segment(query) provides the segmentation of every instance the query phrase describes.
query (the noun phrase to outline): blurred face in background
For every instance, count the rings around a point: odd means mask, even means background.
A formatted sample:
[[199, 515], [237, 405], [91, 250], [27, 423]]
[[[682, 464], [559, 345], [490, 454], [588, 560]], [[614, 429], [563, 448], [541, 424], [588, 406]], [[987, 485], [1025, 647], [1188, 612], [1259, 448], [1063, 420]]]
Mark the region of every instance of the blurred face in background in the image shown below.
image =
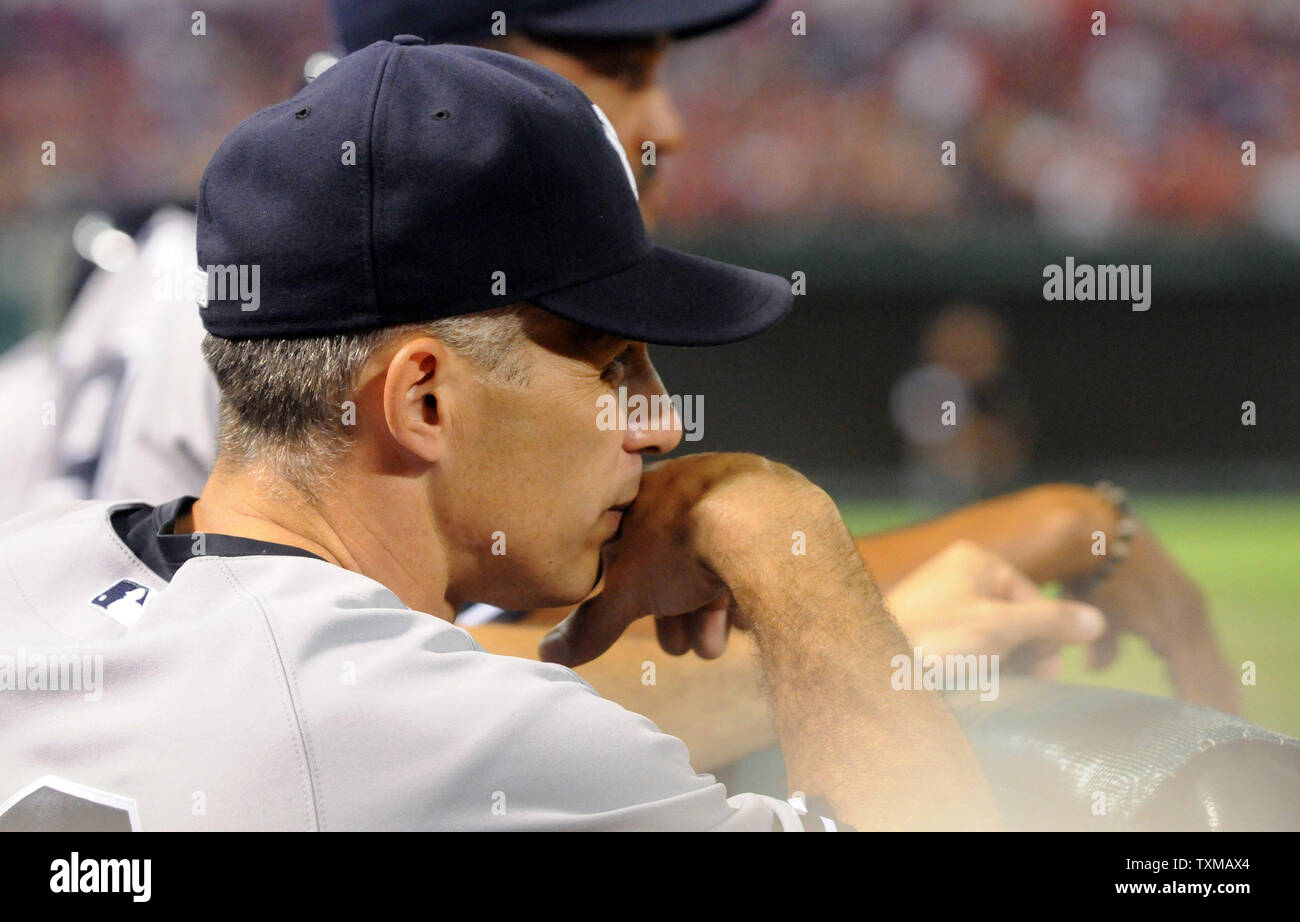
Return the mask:
[[[684, 142], [684, 128], [679, 111], [661, 80], [662, 63], [670, 40], [666, 37], [637, 40], [599, 41], [515, 35], [496, 48], [539, 63], [576, 84], [607, 115], [618, 134], [637, 177], [642, 214], [648, 226], [654, 226], [658, 205], [657, 160], [678, 150]], [[642, 146], [647, 141], [654, 143], [654, 163], [646, 163], [648, 156]]]

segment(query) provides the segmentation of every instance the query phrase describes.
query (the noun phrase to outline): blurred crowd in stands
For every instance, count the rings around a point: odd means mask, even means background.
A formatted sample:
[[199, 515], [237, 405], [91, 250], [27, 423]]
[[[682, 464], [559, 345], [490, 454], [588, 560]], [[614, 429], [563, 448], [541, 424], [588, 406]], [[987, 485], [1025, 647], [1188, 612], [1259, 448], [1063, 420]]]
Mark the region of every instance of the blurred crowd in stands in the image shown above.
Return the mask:
[[[200, 174], [221, 140], [241, 119], [299, 89], [307, 56], [329, 43], [330, 27], [324, 0], [208, 0], [184, 4], [171, 0], [0, 0], [0, 159], [6, 165], [0, 185], [0, 214], [93, 206], [167, 198], [194, 201]], [[54, 170], [41, 163], [42, 143], [51, 140], [56, 144], [57, 164]], [[193, 11], [203, 11], [206, 35], [191, 33]]]
[[[788, 217], [958, 220], [981, 215], [1028, 217], [1086, 239], [1154, 222], [1227, 227], [1256, 225], [1300, 241], [1300, 2], [1287, 0], [777, 0], [765, 14], [744, 27], [674, 48], [666, 68], [689, 130], [688, 148], [665, 164], [665, 221], [674, 226]], [[213, 0], [186, 5], [164, 0], [0, 0], [0, 217], [119, 200], [192, 196], [199, 172], [217, 143], [239, 119], [295, 90], [308, 55], [331, 45], [324, 0]], [[41, 143], [58, 142], [58, 183], [40, 162]], [[206, 36], [190, 35], [195, 6], [206, 13]], [[1242, 165], [1242, 144], [1254, 141], [1258, 166]], [[943, 142], [955, 142], [956, 165], [939, 162]], [[1093, 35], [1096, 9], [1106, 12], [1106, 35]], [[806, 35], [791, 29], [797, 12], [806, 14]]]
[[[949, 220], [980, 213], [1031, 215], [1058, 230], [1090, 238], [1146, 222], [1237, 224], [1254, 222], [1300, 241], [1300, 3], [1288, 0], [874, 0], [779, 0], [774, 11], [711, 45], [683, 46], [669, 74], [686, 111], [693, 144], [673, 168], [670, 215], [679, 221], [781, 214], [839, 214]], [[940, 168], [940, 149], [945, 140], [956, 143], [956, 166]], [[795, 10], [808, 12], [808, 36], [790, 35]], [[1242, 165], [1243, 142], [1255, 142], [1258, 166]], [[1093, 35], [1093, 11], [1106, 12], [1106, 36]]]

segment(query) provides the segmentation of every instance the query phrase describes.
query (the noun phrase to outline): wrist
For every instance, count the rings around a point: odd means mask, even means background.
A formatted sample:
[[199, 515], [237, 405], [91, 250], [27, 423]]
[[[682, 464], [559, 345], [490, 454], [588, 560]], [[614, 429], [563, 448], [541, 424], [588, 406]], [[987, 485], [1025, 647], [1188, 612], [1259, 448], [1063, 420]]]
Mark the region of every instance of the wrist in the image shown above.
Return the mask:
[[1095, 576], [1101, 569], [1106, 558], [1092, 554], [1094, 535], [1100, 532], [1112, 537], [1122, 517], [1121, 511], [1094, 488], [1076, 484], [1053, 484], [1039, 487], [1036, 499], [1040, 506], [1039, 513], [1032, 520], [1048, 524], [1048, 531], [1053, 537], [1051, 541], [1053, 562], [1042, 569], [1053, 578], [1066, 581]]
[[824, 533], [830, 524], [842, 525], [837, 506], [825, 491], [800, 476], [791, 477], [779, 473], [772, 476], [754, 476], [731, 482], [712, 491], [697, 504], [692, 514], [692, 538], [703, 560], [711, 567], [728, 568], [738, 563], [774, 555], [780, 560], [799, 551], [791, 546], [799, 534]]
[[693, 537], [701, 562], [728, 587], [736, 606], [732, 615], [737, 627], [748, 630], [756, 626], [754, 621], [782, 613], [764, 601], [793, 592], [813, 597], [830, 585], [847, 586], [855, 573], [867, 579], [861, 560], [833, 500], [822, 490], [803, 478], [801, 483], [751, 485], [751, 489], [719, 494], [700, 503]]

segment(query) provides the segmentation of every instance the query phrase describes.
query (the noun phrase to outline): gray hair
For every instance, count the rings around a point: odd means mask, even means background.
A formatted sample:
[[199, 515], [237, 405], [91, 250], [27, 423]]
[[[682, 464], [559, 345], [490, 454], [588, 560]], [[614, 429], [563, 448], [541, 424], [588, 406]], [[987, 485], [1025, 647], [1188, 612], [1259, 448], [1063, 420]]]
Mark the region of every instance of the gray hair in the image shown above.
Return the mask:
[[432, 321], [356, 333], [300, 338], [232, 340], [206, 334], [201, 350], [220, 390], [218, 461], [258, 469], [268, 491], [288, 497], [276, 480], [285, 482], [310, 502], [316, 502], [336, 470], [337, 463], [356, 442], [347, 418], [350, 400], [353, 415], [359, 375], [373, 354], [399, 337], [426, 333], [463, 356], [496, 381], [517, 386], [527, 385], [528, 365], [518, 347], [529, 326], [531, 305], [520, 304]]

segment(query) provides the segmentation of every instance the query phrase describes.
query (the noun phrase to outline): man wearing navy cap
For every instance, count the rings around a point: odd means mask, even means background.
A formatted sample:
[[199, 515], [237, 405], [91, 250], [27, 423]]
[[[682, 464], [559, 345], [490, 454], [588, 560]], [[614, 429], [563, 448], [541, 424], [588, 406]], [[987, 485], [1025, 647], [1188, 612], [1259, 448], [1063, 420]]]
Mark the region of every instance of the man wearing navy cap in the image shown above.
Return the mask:
[[769, 0], [542, 0], [330, 0], [340, 42], [348, 52], [399, 34], [417, 34], [432, 43], [447, 42], [481, 45], [536, 61], [572, 81], [606, 112], [626, 147], [640, 187], [643, 218], [653, 227], [657, 209], [656, 167], [643, 161], [641, 143], [652, 139], [656, 146], [656, 158], [672, 155], [684, 141], [685, 129], [672, 98], [660, 81], [664, 56], [670, 43], [727, 28], [751, 17], [767, 7]]
[[[749, 455], [693, 456], [644, 472], [643, 459], [675, 448], [680, 430], [594, 425], [600, 398], [620, 387], [648, 397], [663, 393], [646, 342], [717, 343], [753, 335], [779, 320], [793, 300], [783, 279], [657, 247], [647, 239], [626, 165], [600, 111], [568, 81], [517, 57], [400, 37], [350, 55], [292, 99], [254, 115], [228, 136], [206, 169], [199, 196], [199, 256], [210, 277], [203, 351], [221, 390], [220, 454], [201, 496], [164, 503], [93, 502], [17, 519], [0, 532], [2, 628], [34, 659], [101, 657], [102, 695], [0, 696], [10, 755], [0, 767], [0, 790], [17, 790], [0, 821], [6, 828], [283, 829], [679, 829], [992, 828], [992, 799], [970, 748], [937, 694], [889, 691], [890, 661], [908, 646], [881, 604], [830, 498], [793, 470]], [[733, 795], [691, 769], [685, 747], [641, 717], [603, 699], [565, 667], [487, 653], [450, 620], [468, 599], [518, 608], [577, 603], [603, 580], [604, 591], [552, 652], [575, 661], [600, 651], [632, 620], [653, 613], [671, 634], [699, 612], [721, 611], [755, 639], [791, 780], [813, 811], [760, 795]], [[790, 554], [791, 530], [806, 534], [808, 554]], [[129, 598], [133, 617], [93, 604]]]
[[[862, 537], [858, 544], [882, 587], [891, 591], [894, 614], [918, 643], [955, 652], [990, 649], [1005, 653], [1028, 640], [1046, 641], [1046, 650], [1095, 638], [1098, 627], [1075, 619], [1096, 615], [1090, 607], [1044, 600], [1010, 566], [969, 545], [935, 556], [958, 540], [974, 539], [996, 550], [1038, 581], [1083, 576], [1099, 563], [1089, 552], [1093, 530], [1113, 530], [1119, 510], [1084, 488], [1046, 486], [889, 535]], [[657, 76], [666, 43], [737, 21], [764, 6], [762, 2], [726, 0], [650, 3], [608, 0], [533, 2], [335, 1], [341, 36], [351, 48], [400, 32], [484, 42], [538, 62], [577, 82], [602, 109], [627, 145], [644, 215], [654, 217], [654, 173], [639, 158], [640, 142], [653, 138], [662, 157], [682, 142], [681, 122]], [[141, 496], [157, 500], [198, 490], [215, 451], [215, 385], [190, 356], [202, 334], [180, 308], [168, 304], [166, 315], [141, 325], [157, 339], [157, 347], [130, 358], [142, 370], [127, 376], [126, 389], [106, 427], [107, 443], [91, 496]], [[765, 703], [757, 690], [747, 636], [739, 636], [720, 664], [663, 658], [641, 621], [610, 654], [584, 668], [584, 676], [623, 704], [653, 713], [663, 727], [688, 739], [700, 765], [718, 766], [774, 740]], [[1181, 692], [1228, 707], [1212, 634], [1195, 590], [1145, 533], [1133, 542], [1139, 553], [1113, 572], [1099, 589], [1117, 623], [1142, 632], [1152, 623], [1165, 626], [1159, 646], [1170, 657]], [[560, 613], [537, 613], [527, 625], [475, 627], [479, 639], [495, 651], [530, 657]], [[666, 637], [666, 649], [715, 657], [726, 643], [726, 618], [717, 612], [682, 622], [695, 625], [689, 635]], [[915, 612], [904, 602], [912, 594], [894, 591], [901, 579], [927, 561], [929, 581], [945, 585], [940, 623], [935, 623], [932, 593]], [[991, 600], [987, 590], [962, 587], [1014, 583], [1016, 591]], [[140, 313], [144, 295], [117, 295], [123, 312]], [[193, 236], [190, 219], [173, 216], [174, 237]], [[504, 305], [522, 291], [507, 272], [507, 288], [495, 301]], [[646, 684], [641, 666], [652, 659], [659, 669], [659, 684]], [[448, 252], [446, 264], [477, 272], [483, 269]], [[627, 259], [643, 241], [605, 255]], [[646, 260], [639, 271], [648, 278], [655, 263]], [[422, 281], [396, 281], [416, 292]], [[558, 294], [551, 309], [564, 312]], [[142, 250], [142, 265], [155, 256]], [[702, 704], [712, 690], [713, 706]]]

